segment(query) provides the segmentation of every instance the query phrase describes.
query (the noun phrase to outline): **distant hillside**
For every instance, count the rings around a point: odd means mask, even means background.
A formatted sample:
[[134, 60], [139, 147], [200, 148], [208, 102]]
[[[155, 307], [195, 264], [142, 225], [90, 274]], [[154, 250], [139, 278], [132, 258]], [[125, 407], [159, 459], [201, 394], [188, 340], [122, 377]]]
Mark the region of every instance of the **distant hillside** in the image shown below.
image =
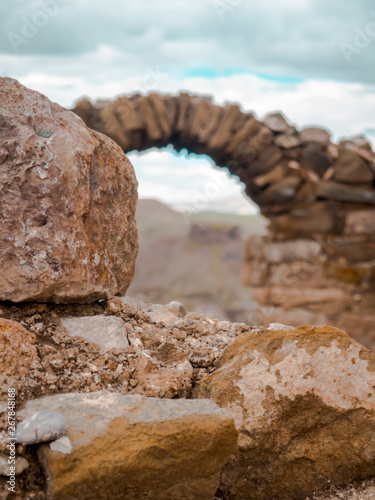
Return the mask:
[[140, 199], [136, 215], [139, 233], [140, 251], [137, 259], [135, 277], [127, 295], [152, 303], [166, 303], [172, 300], [180, 300], [187, 308], [214, 317], [239, 321], [247, 321], [254, 307], [251, 298], [251, 290], [241, 286], [241, 271], [243, 259], [244, 238], [253, 233], [265, 232], [265, 220], [260, 216], [214, 213], [216, 212], [187, 214], [180, 213], [158, 201], [150, 199]]

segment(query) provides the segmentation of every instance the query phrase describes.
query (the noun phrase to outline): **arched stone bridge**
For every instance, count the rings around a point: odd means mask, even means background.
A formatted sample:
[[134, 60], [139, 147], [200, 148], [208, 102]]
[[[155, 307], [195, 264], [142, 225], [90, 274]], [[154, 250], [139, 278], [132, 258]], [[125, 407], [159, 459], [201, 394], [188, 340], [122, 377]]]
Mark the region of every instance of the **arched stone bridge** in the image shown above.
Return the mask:
[[357, 211], [358, 205], [375, 206], [374, 174], [375, 170], [375, 160], [370, 144], [362, 137], [352, 138], [337, 145], [332, 143], [328, 132], [320, 128], [306, 128], [299, 131], [278, 113], [268, 115], [263, 121], [258, 120], [253, 113], [241, 111], [238, 105], [217, 106], [208, 98], [182, 93], [176, 96], [152, 94], [144, 96], [121, 97], [113, 101], [104, 101], [93, 104], [86, 100], [79, 101], [74, 110], [90, 127], [111, 137], [127, 152], [134, 150], [141, 151], [153, 147], [164, 147], [171, 143], [178, 152], [185, 147], [189, 152], [209, 155], [218, 166], [226, 167], [244, 183], [247, 195], [258, 204], [263, 214], [270, 218], [276, 231], [300, 234], [310, 233], [342, 233], [344, 226], [345, 214], [350, 206]]

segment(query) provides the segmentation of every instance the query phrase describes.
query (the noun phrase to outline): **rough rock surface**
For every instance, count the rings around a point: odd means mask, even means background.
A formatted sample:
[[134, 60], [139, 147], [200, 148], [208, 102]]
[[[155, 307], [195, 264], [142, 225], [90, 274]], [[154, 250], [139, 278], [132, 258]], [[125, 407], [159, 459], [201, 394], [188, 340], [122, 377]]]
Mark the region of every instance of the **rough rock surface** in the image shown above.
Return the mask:
[[[18, 380], [18, 402], [57, 392], [88, 391], [110, 388], [124, 394], [139, 394], [152, 397], [189, 397], [193, 385], [208, 373], [214, 369], [213, 362], [236, 336], [253, 328], [248, 325], [215, 320], [191, 312], [180, 318], [176, 315], [173, 327], [151, 322], [143, 309], [131, 306], [116, 298], [93, 305], [59, 305], [35, 304], [12, 306], [2, 304], [2, 313], [8, 317], [22, 322], [32, 332], [38, 336], [37, 354], [30, 365], [25, 377]], [[100, 344], [106, 344], [106, 337], [98, 344], [97, 339], [92, 341], [78, 336], [73, 336], [60, 325], [68, 320], [81, 321], [82, 317], [102, 320], [104, 315], [110, 322], [114, 319], [125, 325], [126, 333], [130, 345], [124, 348], [122, 340], [104, 352]], [[14, 363], [13, 353], [9, 351], [4, 359], [5, 363]]]
[[51, 450], [48, 445], [41, 446], [38, 453], [47, 475], [48, 495], [51, 500], [90, 500], [94, 498], [155, 499], [196, 500], [197, 498], [211, 500], [214, 496], [219, 482], [221, 466], [237, 449], [237, 434], [232, 420], [211, 401], [185, 400], [165, 400], [135, 396], [126, 396], [105, 391], [100, 391], [86, 395], [74, 393], [53, 396], [29, 402], [19, 415], [26, 417], [40, 409], [62, 412], [68, 421], [68, 435], [72, 444], [71, 454], [67, 455]]
[[126, 328], [124, 321], [114, 316], [96, 315], [98, 316], [92, 316], [73, 318], [63, 318], [60, 323], [62, 327], [69, 335], [78, 336], [96, 345], [105, 353], [113, 349], [126, 349], [129, 345]]
[[216, 363], [219, 369], [201, 381], [198, 391], [199, 397], [212, 399], [232, 415], [239, 431], [239, 454], [225, 466], [220, 487], [226, 499], [250, 498], [259, 499], [302, 499], [333, 484], [346, 484], [351, 481], [373, 477], [375, 466], [375, 355], [353, 340], [343, 331], [328, 326], [318, 327], [305, 326], [294, 329], [262, 330], [246, 333], [233, 341]]
[[18, 386], [21, 379], [28, 374], [32, 362], [38, 360], [37, 349], [35, 345], [36, 341], [35, 335], [24, 328], [23, 326], [16, 322], [2, 318], [0, 318], [0, 365], [1, 369], [0, 376], [0, 395], [7, 393], [8, 388]]
[[29, 465], [28, 461], [22, 457], [16, 457], [12, 460], [15, 460], [15, 464], [11, 459], [9, 464], [9, 456], [4, 454], [0, 453], [0, 475], [7, 476], [10, 472], [10, 465], [15, 466], [15, 475], [19, 475], [27, 469]]
[[314, 496], [312, 500], [373, 500], [375, 497], [375, 481], [365, 481], [359, 485], [350, 485], [344, 488], [333, 488], [322, 494]]
[[17, 426], [15, 437], [17, 444], [32, 444], [45, 442], [55, 440], [63, 436], [67, 430], [67, 423], [65, 417], [59, 412], [48, 410], [38, 410]]
[[108, 137], [88, 129], [77, 115], [48, 100], [45, 96], [24, 87], [15, 80], [8, 78], [0, 78], [0, 179], [2, 195], [0, 201], [0, 299], [16, 302], [31, 300], [43, 302], [86, 302], [125, 293], [132, 279], [138, 244], [134, 216], [137, 197], [137, 184], [132, 166], [120, 148]]

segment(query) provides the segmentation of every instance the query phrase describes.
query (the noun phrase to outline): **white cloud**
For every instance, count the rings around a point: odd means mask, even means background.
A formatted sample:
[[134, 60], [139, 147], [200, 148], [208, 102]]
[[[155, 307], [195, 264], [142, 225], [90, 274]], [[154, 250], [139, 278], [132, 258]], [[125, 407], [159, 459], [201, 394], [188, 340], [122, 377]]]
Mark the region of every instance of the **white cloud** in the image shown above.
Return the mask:
[[[24, 0], [13, 0], [0, 4], [0, 54], [11, 54], [19, 63], [22, 56], [34, 57], [34, 70], [38, 72], [47, 66], [49, 74], [66, 75], [68, 68], [76, 61], [83, 63], [76, 67], [75, 75], [99, 80], [104, 76], [110, 77], [141, 74], [148, 66], [159, 65], [175, 75], [202, 68], [220, 71], [237, 69], [304, 78], [336, 79], [371, 83], [374, 79], [373, 58], [375, 37], [370, 36], [369, 41], [348, 63], [340, 47], [343, 42], [354, 44], [357, 30], [365, 30], [374, 8], [372, 0], [357, 0], [353, 2], [318, 0], [263, 0], [259, 2], [239, 2], [222, 17], [217, 14], [213, 1], [199, 2], [180, 0], [173, 2], [162, 0], [139, 0], [95, 2], [87, 0], [64, 0], [65, 5], [20, 48], [19, 55], [15, 54], [8, 37], [9, 33], [21, 33], [26, 17], [30, 22], [46, 0], [31, 2]], [[101, 69], [90, 58], [100, 46], [108, 46], [122, 54], [114, 60], [102, 61]], [[18, 66], [15, 75], [21, 76], [29, 71], [25, 66]], [[12, 63], [2, 68], [8, 73]], [[126, 65], [110, 64], [121, 60]], [[47, 0], [54, 3], [62, 0]]]
[[[222, 104], [228, 101], [238, 103], [247, 111], [255, 111], [260, 118], [269, 112], [280, 110], [298, 127], [315, 124], [331, 129], [334, 138], [370, 131], [374, 140], [375, 93], [373, 56], [375, 49], [375, 37], [370, 37], [367, 44], [347, 62], [340, 47], [343, 42], [354, 44], [357, 29], [363, 30], [373, 17], [371, 13], [374, 8], [372, 0], [345, 2], [338, 0], [263, 0], [259, 2], [239, 2], [221, 18], [215, 10], [213, 2], [193, 2], [189, 0], [141, 0], [94, 2], [87, 0], [55, 0], [66, 4], [15, 54], [7, 36], [11, 32], [19, 33], [23, 26], [25, 15], [30, 20], [41, 7], [41, 1], [12, 0], [0, 4], [0, 65], [3, 74], [17, 78], [24, 84], [45, 94], [52, 100], [70, 108], [79, 97], [112, 98], [122, 94], [146, 93], [150, 90], [174, 94], [182, 90], [213, 96], [217, 103]], [[145, 156], [132, 156], [140, 179], [140, 191], [143, 196], [157, 195], [165, 200], [192, 200], [196, 190], [203, 190], [211, 181], [212, 169], [203, 158], [177, 158], [167, 153], [151, 153]], [[225, 193], [231, 196], [240, 191], [242, 186], [229, 181]]]
[[[185, 210], [193, 211], [208, 206], [211, 202], [234, 197], [242, 198], [243, 186], [236, 178], [230, 176], [226, 170], [215, 167], [210, 159], [204, 156], [176, 154], [164, 149], [160, 151], [153, 149], [147, 152], [128, 154], [134, 166], [139, 184], [139, 197], [144, 198], [156, 198], [163, 202], [185, 207]], [[253, 212], [251, 203], [249, 205], [249, 213]]]

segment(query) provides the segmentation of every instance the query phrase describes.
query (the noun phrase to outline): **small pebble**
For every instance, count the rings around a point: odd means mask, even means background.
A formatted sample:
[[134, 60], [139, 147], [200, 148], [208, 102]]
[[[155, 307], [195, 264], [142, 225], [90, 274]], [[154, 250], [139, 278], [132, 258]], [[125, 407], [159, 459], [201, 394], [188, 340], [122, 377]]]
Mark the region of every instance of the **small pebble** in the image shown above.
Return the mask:
[[16, 457], [16, 463], [14, 464], [9, 464], [9, 460], [11, 460], [10, 456], [2, 454], [0, 454], [0, 475], [5, 476], [7, 476], [10, 472], [10, 465], [15, 466], [15, 475], [20, 475], [23, 471], [29, 467], [29, 463], [25, 458], [21, 457]]

